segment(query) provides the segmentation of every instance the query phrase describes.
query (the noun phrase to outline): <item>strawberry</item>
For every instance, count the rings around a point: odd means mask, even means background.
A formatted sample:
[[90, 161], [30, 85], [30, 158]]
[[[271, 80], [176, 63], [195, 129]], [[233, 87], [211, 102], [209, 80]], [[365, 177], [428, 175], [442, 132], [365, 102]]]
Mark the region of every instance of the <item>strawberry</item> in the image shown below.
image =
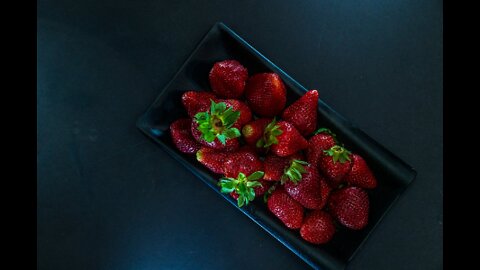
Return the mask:
[[263, 171], [263, 163], [256, 154], [249, 151], [242, 150], [244, 151], [239, 151], [227, 154], [227, 156], [224, 162], [224, 166], [223, 170], [226, 177], [237, 177], [239, 173], [244, 173], [245, 175], [249, 175], [257, 171]]
[[285, 121], [281, 121], [277, 123], [275, 119], [270, 123], [268, 124], [264, 131], [264, 135], [261, 139], [257, 141], [256, 146], [260, 148], [270, 148], [273, 153], [278, 156], [285, 157], [293, 154], [308, 147], [308, 143], [295, 128], [293, 125]]
[[177, 148], [183, 153], [192, 154], [196, 152], [200, 148], [200, 144], [195, 140], [190, 132], [191, 119], [187, 118], [181, 118], [173, 122], [170, 126], [170, 132], [173, 142]]
[[303, 218], [304, 214], [304, 210], [301, 204], [300, 204], [288, 195], [285, 190], [281, 189], [276, 189], [268, 198], [267, 203], [268, 209], [278, 218], [290, 229], [299, 229], [302, 225]]
[[237, 61], [235, 60], [226, 60], [224, 61], [216, 62], [210, 71], [209, 76], [209, 81], [213, 92], [220, 97], [225, 98], [237, 98], [241, 97], [244, 91], [247, 79], [248, 79], [248, 70]]
[[222, 150], [218, 150], [211, 148], [206, 147], [202, 147], [197, 151], [196, 156], [197, 160], [206, 167], [213, 172], [219, 174], [223, 174], [223, 164], [227, 156], [227, 153]]
[[304, 221], [300, 230], [300, 234], [303, 239], [311, 243], [316, 244], [324, 244], [330, 241], [335, 233], [335, 226], [332, 217], [326, 212], [322, 210], [314, 210], [306, 215]]
[[211, 100], [210, 110], [204, 112], [200, 112], [196, 114], [192, 123], [192, 133], [193, 137], [202, 144], [217, 149], [233, 149], [238, 148], [239, 144], [236, 138], [241, 136], [240, 132], [234, 125], [240, 117], [240, 111], [236, 111], [231, 107], [227, 107], [226, 102], [219, 102], [217, 103]]
[[232, 108], [232, 110], [240, 112], [240, 115], [236, 122], [234, 123], [233, 127], [237, 128], [237, 129], [241, 130], [244, 125], [251, 121], [252, 117], [252, 113], [249, 107], [243, 102], [238, 100], [232, 99], [229, 99], [225, 100], [219, 100], [225, 102], [227, 108]]
[[321, 156], [318, 163], [318, 167], [320, 171], [328, 180], [330, 185], [335, 188], [339, 185], [344, 182], [344, 177], [350, 170], [352, 165], [350, 156], [351, 152], [337, 144], [329, 149], [324, 151], [324, 155]]
[[245, 95], [247, 103], [255, 114], [265, 117], [272, 117], [280, 113], [286, 105], [286, 89], [279, 75], [274, 73], [260, 73], [254, 75], [248, 79], [245, 89]]
[[255, 145], [259, 139], [263, 136], [264, 132], [264, 130], [269, 123], [274, 119], [268, 118], [260, 118], [250, 122], [243, 126], [242, 131], [241, 131], [244, 139], [247, 144], [255, 146]]
[[362, 188], [371, 189], [375, 188], [377, 185], [377, 181], [374, 175], [368, 166], [365, 160], [360, 156], [356, 154], [352, 154], [352, 166], [351, 170], [345, 177], [345, 181], [352, 185], [357, 186]]
[[211, 100], [217, 102], [217, 99], [213, 93], [204, 91], [188, 91], [183, 93], [181, 98], [183, 106], [184, 106], [189, 116], [193, 117], [199, 112], [207, 111], [211, 104]]
[[358, 187], [345, 187], [331, 194], [328, 204], [331, 214], [343, 225], [348, 228], [355, 230], [363, 229], [368, 224], [369, 206], [369, 201], [367, 193], [362, 189]]
[[317, 121], [318, 94], [317, 90], [310, 90], [301, 97], [296, 101], [285, 109], [282, 114], [282, 119], [289, 122], [293, 124], [301, 134], [305, 136], [311, 134], [316, 129]]
[[291, 179], [285, 183], [284, 187], [287, 193], [304, 207], [310, 209], [321, 209], [324, 205], [324, 200], [322, 196], [322, 182], [321, 184], [322, 179], [317, 170], [317, 169], [311, 166], [305, 166], [299, 178]]
[[249, 202], [254, 200], [256, 195], [255, 188], [261, 193], [269, 187], [264, 187], [260, 181], [264, 174], [263, 171], [263, 164], [256, 154], [251, 151], [247, 148], [243, 148], [242, 150], [232, 153], [227, 154], [224, 164], [223, 171], [225, 175], [218, 184], [221, 188], [221, 193], [230, 193], [234, 192], [238, 195], [237, 202], [238, 206], [248, 205]]
[[314, 135], [308, 141], [309, 146], [306, 150], [307, 162], [313, 166], [318, 168], [318, 162], [321, 156], [324, 155], [324, 151], [329, 149], [337, 144], [336, 137], [329, 129], [324, 128], [320, 128], [320, 129], [316, 131]]
[[281, 157], [271, 154], [267, 155], [264, 161], [264, 173], [265, 171], [264, 179], [270, 181], [279, 181], [288, 176], [288, 175], [284, 174], [287, 172], [292, 173], [289, 169], [290, 165], [293, 169], [297, 167], [293, 164], [303, 164], [302, 158], [304, 160], [302, 153], [296, 153], [292, 155], [287, 157]]

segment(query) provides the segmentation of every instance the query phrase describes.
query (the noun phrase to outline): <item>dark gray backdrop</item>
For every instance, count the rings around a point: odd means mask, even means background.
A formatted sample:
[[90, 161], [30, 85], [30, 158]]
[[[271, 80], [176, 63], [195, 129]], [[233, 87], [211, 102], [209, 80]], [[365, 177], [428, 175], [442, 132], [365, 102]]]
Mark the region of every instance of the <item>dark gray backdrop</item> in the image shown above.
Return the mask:
[[259, 227], [217, 195], [135, 129], [135, 121], [153, 101], [203, 36], [215, 22], [222, 21], [307, 88], [318, 88], [321, 98], [371, 136], [417, 169], [419, 175], [403, 198], [397, 203], [350, 265], [348, 269], [442, 269], [443, 197], [442, 81], [443, 65], [442, 50], [443, 28], [442, 1], [261, 1], [99, 1], [43, 0], [38, 2], [37, 78], [37, 164], [37, 227], [38, 269], [307, 269], [307, 265]]

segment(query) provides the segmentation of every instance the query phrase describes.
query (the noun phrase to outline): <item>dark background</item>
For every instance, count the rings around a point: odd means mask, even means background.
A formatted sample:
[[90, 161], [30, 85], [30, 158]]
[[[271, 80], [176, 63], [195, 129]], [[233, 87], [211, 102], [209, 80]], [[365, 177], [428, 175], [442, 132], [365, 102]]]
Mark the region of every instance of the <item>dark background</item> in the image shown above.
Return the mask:
[[37, 52], [37, 269], [309, 269], [306, 264], [182, 167], [136, 129], [135, 122], [153, 101], [215, 21], [223, 21], [267, 57], [306, 87], [319, 89], [321, 98], [379, 142], [417, 169], [418, 177], [371, 236], [362, 250], [349, 265], [348, 269], [442, 269], [443, 195], [442, 81], [443, 77], [443, 14], [442, 1], [303, 1], [187, 1], [38, 1]]

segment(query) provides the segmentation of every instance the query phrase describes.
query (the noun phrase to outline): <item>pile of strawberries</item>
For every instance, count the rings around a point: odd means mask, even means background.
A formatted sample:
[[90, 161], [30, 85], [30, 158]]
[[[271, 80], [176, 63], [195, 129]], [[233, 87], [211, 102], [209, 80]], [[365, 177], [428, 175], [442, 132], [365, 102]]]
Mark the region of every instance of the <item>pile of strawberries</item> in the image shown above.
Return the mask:
[[214, 64], [209, 74], [209, 80], [212, 91], [187, 91], [182, 96], [182, 102], [189, 116], [175, 121], [171, 124], [170, 129], [173, 142], [180, 151], [187, 154], [195, 154], [198, 161], [214, 173], [222, 175], [218, 183], [222, 193], [228, 193], [235, 199], [240, 207], [262, 196], [270, 211], [290, 229], [299, 229], [301, 237], [310, 243], [323, 244], [331, 240], [336, 230], [336, 226], [342, 225], [353, 230], [363, 229], [368, 224], [369, 206], [369, 199], [365, 189], [374, 189], [378, 183], [362, 157], [349, 151], [340, 144], [333, 133], [324, 127], [317, 130], [317, 114], [318, 94], [317, 90], [310, 90], [292, 104], [286, 107], [286, 89], [280, 77], [274, 73], [259, 73], [249, 77], [247, 69], [235, 60], [225, 60]]

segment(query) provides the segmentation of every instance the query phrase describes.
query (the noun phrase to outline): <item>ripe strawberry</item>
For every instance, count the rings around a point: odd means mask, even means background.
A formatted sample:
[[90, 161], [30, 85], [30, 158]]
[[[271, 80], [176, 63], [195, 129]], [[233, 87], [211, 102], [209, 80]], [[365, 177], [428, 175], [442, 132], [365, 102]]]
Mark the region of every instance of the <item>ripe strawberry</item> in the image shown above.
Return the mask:
[[170, 132], [173, 142], [177, 148], [183, 153], [192, 154], [196, 152], [200, 148], [200, 144], [195, 140], [190, 132], [191, 119], [187, 118], [181, 118], [173, 122], [170, 126]]
[[356, 154], [352, 154], [352, 162], [353, 164], [351, 170], [345, 177], [345, 181], [352, 185], [357, 186], [362, 188], [371, 189], [375, 188], [377, 185], [377, 181], [374, 175], [363, 158]]
[[[304, 159], [303, 155], [299, 152], [287, 157], [281, 157], [271, 154], [267, 155], [264, 161], [264, 173], [265, 171], [264, 179], [270, 181], [280, 181], [284, 178], [289, 176], [284, 174], [287, 172], [296, 171], [296, 167], [291, 165], [297, 164], [303, 164], [303, 162], [298, 163], [294, 161], [300, 161]], [[288, 170], [290, 166], [295, 170]]]
[[285, 157], [293, 154], [308, 147], [308, 143], [295, 128], [292, 124], [284, 121], [277, 122], [274, 120], [268, 124], [264, 131], [263, 137], [257, 142], [256, 146], [260, 148], [270, 148], [273, 153], [278, 156]]
[[330, 130], [325, 128], [321, 128], [315, 132], [315, 135], [311, 137], [308, 141], [309, 146], [306, 151], [307, 162], [313, 166], [318, 168], [318, 162], [320, 157], [324, 155], [324, 151], [329, 149], [337, 144], [335, 136]]
[[244, 139], [247, 144], [255, 146], [255, 145], [260, 138], [262, 138], [264, 131], [267, 126], [274, 119], [268, 118], [260, 118], [250, 122], [243, 126], [242, 131], [241, 131]]
[[198, 112], [203, 112], [208, 110], [211, 104], [211, 100], [217, 102], [217, 99], [213, 93], [204, 91], [188, 91], [182, 94], [182, 103], [190, 117], [194, 117]]
[[237, 200], [238, 207], [242, 207], [244, 205], [248, 205], [249, 202], [254, 200], [256, 193], [264, 193], [268, 187], [262, 185], [261, 179], [264, 174], [262, 170], [264, 166], [257, 156], [249, 151], [239, 151], [227, 155], [224, 164], [224, 170], [225, 177], [221, 178], [218, 184], [221, 188], [221, 193], [228, 193]]
[[267, 205], [269, 210], [286, 225], [289, 229], [296, 229], [301, 228], [304, 214], [304, 210], [301, 204], [300, 204], [288, 195], [285, 190], [279, 188], [272, 192], [272, 193], [268, 198]]
[[261, 116], [268, 117], [272, 117], [280, 113], [286, 105], [286, 89], [279, 75], [274, 73], [259, 73], [251, 76], [247, 82], [245, 89], [245, 95], [248, 106], [249, 105], [253, 112]]
[[192, 133], [193, 137], [202, 144], [217, 149], [226, 149], [230, 150], [238, 148], [239, 144], [236, 138], [241, 136], [240, 132], [234, 125], [240, 117], [240, 111], [235, 111], [232, 107], [228, 107], [225, 102], [217, 102], [211, 101], [210, 110], [204, 112], [200, 112], [196, 114], [192, 123]]
[[352, 165], [350, 156], [351, 152], [337, 144], [329, 149], [324, 151], [324, 155], [321, 156], [318, 163], [318, 167], [320, 171], [327, 179], [332, 187], [335, 188], [339, 185], [345, 181], [344, 177], [350, 170]]
[[197, 160], [202, 164], [213, 172], [219, 174], [223, 174], [223, 164], [227, 156], [227, 153], [222, 150], [218, 150], [211, 148], [206, 147], [202, 147], [197, 151], [196, 156]]
[[238, 100], [232, 99], [228, 99], [226, 100], [219, 100], [226, 103], [227, 108], [232, 108], [232, 110], [240, 112], [240, 115], [236, 122], [232, 126], [238, 129], [241, 130], [243, 126], [252, 120], [252, 113], [249, 107], [243, 102]]
[[247, 69], [243, 66], [236, 60], [226, 60], [224, 61], [216, 62], [210, 71], [209, 76], [209, 81], [213, 92], [220, 97], [225, 98], [239, 98], [243, 94], [248, 77], [248, 73]]
[[316, 244], [324, 244], [330, 241], [335, 233], [335, 226], [332, 217], [326, 212], [322, 210], [314, 210], [306, 215], [304, 221], [300, 230], [300, 234], [303, 239], [311, 243]]
[[310, 90], [283, 111], [282, 119], [289, 122], [293, 124], [301, 134], [305, 136], [311, 134], [316, 129], [317, 121], [318, 94], [317, 90]]
[[264, 167], [262, 162], [256, 154], [249, 151], [239, 151], [227, 154], [224, 164], [223, 170], [226, 177], [236, 178], [240, 172], [248, 176], [249, 175], [257, 171], [263, 171], [263, 167]]
[[369, 206], [369, 201], [367, 193], [362, 189], [358, 187], [346, 187], [332, 193], [328, 203], [331, 214], [343, 225], [348, 228], [355, 230], [363, 229], [368, 224]]
[[298, 202], [304, 207], [310, 209], [321, 209], [324, 205], [324, 200], [322, 196], [322, 185], [321, 181], [322, 179], [317, 170], [317, 169], [311, 166], [305, 166], [304, 171], [301, 175], [301, 179], [297, 180], [286, 181], [284, 187], [286, 192], [294, 199]]

